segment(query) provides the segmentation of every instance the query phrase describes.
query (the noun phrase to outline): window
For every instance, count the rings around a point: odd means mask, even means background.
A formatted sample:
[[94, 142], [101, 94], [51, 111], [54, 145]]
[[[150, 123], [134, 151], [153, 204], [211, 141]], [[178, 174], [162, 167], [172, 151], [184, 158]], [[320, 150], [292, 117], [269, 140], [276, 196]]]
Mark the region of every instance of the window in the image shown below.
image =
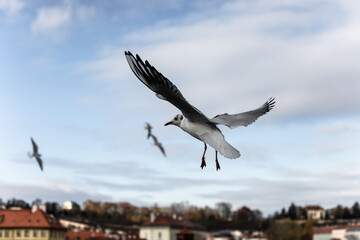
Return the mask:
[[21, 237], [21, 230], [17, 230], [16, 232], [16, 236], [19, 237]]
[[160, 240], [162, 235], [161, 232], [158, 232], [158, 237]]
[[9, 230], [5, 230], [5, 237], [9, 237]]
[[29, 237], [29, 230], [25, 230], [24, 236], [27, 237]]
[[38, 237], [38, 230], [33, 230], [33, 237]]
[[46, 237], [46, 233], [45, 230], [41, 230], [41, 236], [42, 238]]
[[2, 230], [0, 228], [0, 237], [2, 237]]

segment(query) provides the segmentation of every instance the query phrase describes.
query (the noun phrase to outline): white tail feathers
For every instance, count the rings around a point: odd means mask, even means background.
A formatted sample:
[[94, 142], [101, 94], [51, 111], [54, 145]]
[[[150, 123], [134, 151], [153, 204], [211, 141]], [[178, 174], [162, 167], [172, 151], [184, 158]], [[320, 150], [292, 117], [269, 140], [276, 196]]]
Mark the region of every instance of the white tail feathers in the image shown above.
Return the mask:
[[240, 152], [228, 143], [224, 138], [223, 134], [219, 131], [214, 131], [210, 134], [205, 134], [201, 136], [201, 140], [206, 143], [208, 144], [222, 155], [227, 158], [234, 159], [240, 157]]
[[223, 146], [220, 146], [219, 150], [217, 150], [220, 154], [227, 158], [234, 159], [235, 159], [241, 156], [240, 152], [228, 143], [225, 141], [224, 142], [225, 144], [221, 145]]

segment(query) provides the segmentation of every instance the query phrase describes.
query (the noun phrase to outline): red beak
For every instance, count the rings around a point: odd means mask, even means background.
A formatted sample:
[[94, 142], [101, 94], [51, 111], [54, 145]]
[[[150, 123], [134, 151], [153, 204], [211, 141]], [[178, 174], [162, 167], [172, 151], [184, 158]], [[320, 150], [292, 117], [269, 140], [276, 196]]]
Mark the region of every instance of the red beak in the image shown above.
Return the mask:
[[166, 126], [174, 123], [171, 121], [168, 122], [164, 124], [166, 125], [163, 126]]

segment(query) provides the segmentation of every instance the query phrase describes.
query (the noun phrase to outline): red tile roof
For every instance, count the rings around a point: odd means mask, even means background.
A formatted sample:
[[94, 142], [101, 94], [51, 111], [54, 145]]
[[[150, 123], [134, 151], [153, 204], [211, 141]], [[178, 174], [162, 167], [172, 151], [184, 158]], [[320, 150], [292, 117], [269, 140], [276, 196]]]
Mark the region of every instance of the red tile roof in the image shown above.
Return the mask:
[[36, 210], [33, 214], [30, 209], [20, 210], [15, 210], [9, 209], [7, 210], [0, 210], [0, 228], [45, 228], [58, 229], [66, 231], [66, 229], [62, 227], [58, 220], [40, 210]]
[[328, 226], [326, 227], [313, 227], [314, 234], [328, 234], [332, 232], [332, 230], [336, 229], [338, 227], [334, 226]]
[[[104, 232], [91, 231], [87, 230], [82, 230], [78, 231], [67, 231], [66, 235], [66, 239], [71, 240], [80, 240], [95, 239], [105, 238], [105, 236]], [[107, 237], [106, 239], [108, 239]]]
[[306, 206], [305, 209], [306, 210], [323, 210], [323, 208], [317, 205], [308, 205], [310, 206]]
[[334, 226], [318, 227], [313, 227], [313, 230], [315, 234], [322, 234], [331, 233], [333, 229], [334, 230], [345, 229], [349, 229], [360, 228], [360, 225], [336, 225]]
[[201, 230], [205, 229], [204, 227], [196, 223], [186, 220], [175, 219], [171, 217], [159, 216], [153, 222], [149, 221], [145, 222], [142, 226], [169, 226], [177, 228], [197, 229], [201, 229]]
[[187, 229], [183, 228], [185, 229], [183, 229], [179, 232], [175, 235], [194, 235], [194, 233], [193, 233]]

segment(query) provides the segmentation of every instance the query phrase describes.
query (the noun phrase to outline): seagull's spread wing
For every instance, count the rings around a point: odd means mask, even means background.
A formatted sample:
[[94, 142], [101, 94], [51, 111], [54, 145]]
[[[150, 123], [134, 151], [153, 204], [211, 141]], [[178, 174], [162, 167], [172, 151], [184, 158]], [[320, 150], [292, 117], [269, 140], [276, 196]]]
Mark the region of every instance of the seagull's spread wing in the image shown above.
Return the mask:
[[157, 144], [157, 145], [162, 153], [163, 153], [163, 154], [166, 158], [166, 154], [164, 149], [161, 143]]
[[141, 58], [137, 55], [134, 57], [131, 52], [127, 51], [125, 55], [130, 67], [139, 80], [143, 83], [150, 89], [155, 92], [157, 97], [161, 99], [166, 100], [172, 104], [179, 109], [186, 118], [193, 122], [204, 122], [211, 123], [211, 121], [202, 113], [188, 102], [183, 96], [177, 87], [169, 80], [165, 77], [159, 72], [147, 61], [143, 62]]
[[41, 170], [43, 171], [43, 163], [42, 159], [38, 156], [36, 156], [36, 159], [38, 163]]
[[35, 142], [31, 136], [31, 140], [33, 148], [33, 152], [34, 154], [38, 152], [38, 147], [36, 143]]
[[155, 137], [152, 133], [151, 136], [154, 142], [154, 145], [157, 145], [158, 143], [157, 137]]
[[229, 114], [225, 113], [225, 114], [218, 115], [211, 119], [211, 121], [217, 124], [222, 124], [227, 126], [232, 129], [237, 127], [240, 126], [247, 126], [251, 124], [256, 121], [259, 117], [265, 114], [271, 110], [274, 107], [275, 103], [275, 99], [271, 97], [268, 101], [258, 108], [254, 110], [246, 112], [235, 114]]
[[157, 139], [157, 137], [155, 137], [152, 133], [151, 136], [152, 137], [154, 142], [153, 144], [158, 147], [163, 154], [165, 157], [166, 155], [165, 151], [162, 145]]
[[147, 122], [145, 128], [148, 132], [147, 139], [149, 139], [151, 135], [152, 126], [148, 123]]

